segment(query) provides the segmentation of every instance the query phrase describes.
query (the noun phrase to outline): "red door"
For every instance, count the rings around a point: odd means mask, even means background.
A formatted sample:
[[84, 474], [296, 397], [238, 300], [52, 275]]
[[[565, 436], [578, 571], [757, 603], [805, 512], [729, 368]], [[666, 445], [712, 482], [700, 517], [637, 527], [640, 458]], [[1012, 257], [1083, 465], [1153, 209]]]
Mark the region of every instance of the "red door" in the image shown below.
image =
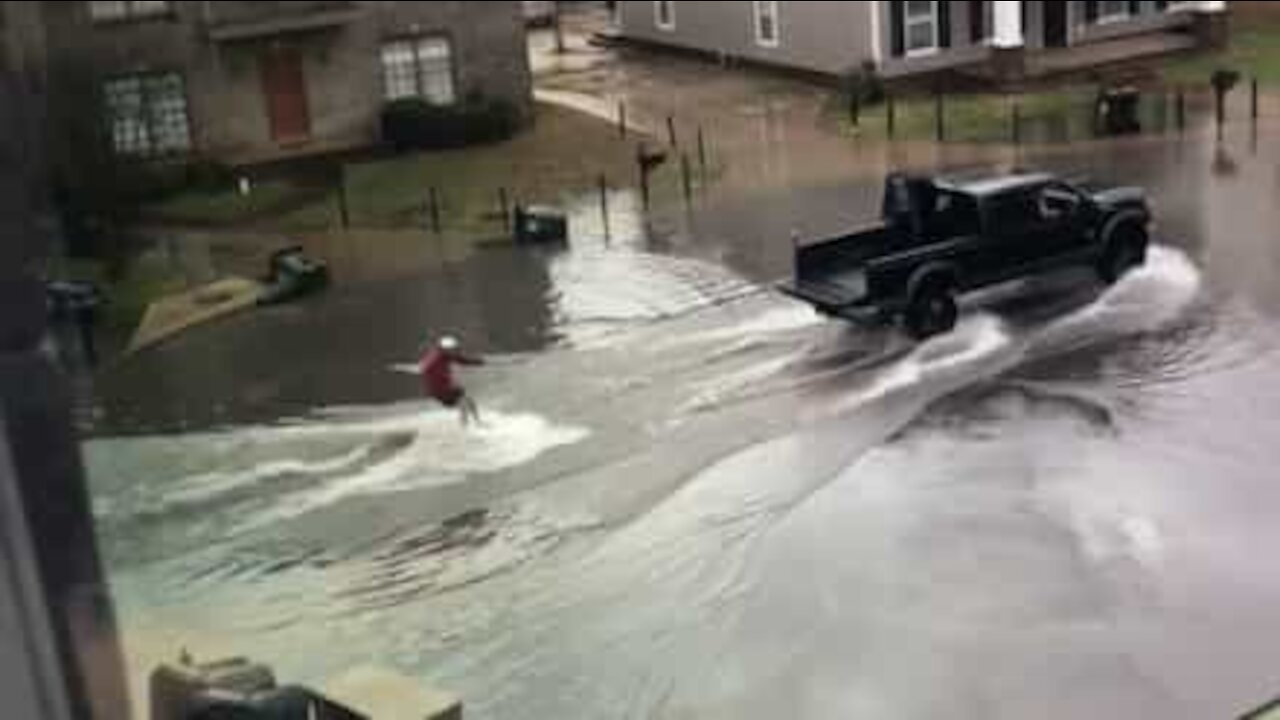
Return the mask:
[[261, 56], [261, 74], [272, 139], [281, 144], [302, 142], [310, 138], [310, 120], [301, 59], [297, 51], [291, 48], [272, 48]]

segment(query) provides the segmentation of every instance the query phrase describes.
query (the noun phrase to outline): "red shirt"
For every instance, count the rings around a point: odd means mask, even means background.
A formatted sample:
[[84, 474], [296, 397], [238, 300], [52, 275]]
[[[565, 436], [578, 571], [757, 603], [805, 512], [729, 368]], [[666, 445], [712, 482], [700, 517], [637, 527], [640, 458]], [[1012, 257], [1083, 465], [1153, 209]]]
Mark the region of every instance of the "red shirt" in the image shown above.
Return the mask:
[[420, 361], [419, 366], [424, 388], [428, 394], [439, 397], [453, 393], [457, 389], [453, 375], [453, 363], [457, 363], [465, 365], [478, 365], [482, 361], [468, 357], [456, 352], [452, 353], [434, 347]]

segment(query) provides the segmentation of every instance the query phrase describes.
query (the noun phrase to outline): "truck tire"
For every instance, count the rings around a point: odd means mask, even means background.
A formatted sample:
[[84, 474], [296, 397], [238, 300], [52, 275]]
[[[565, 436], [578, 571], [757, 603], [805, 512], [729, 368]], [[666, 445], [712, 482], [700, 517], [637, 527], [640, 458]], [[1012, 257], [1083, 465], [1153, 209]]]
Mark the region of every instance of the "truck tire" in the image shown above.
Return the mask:
[[949, 282], [941, 278], [928, 280], [920, 285], [912, 295], [907, 306], [904, 319], [906, 329], [914, 338], [922, 340], [932, 336], [948, 332], [955, 327], [958, 316], [958, 308]]
[[1102, 255], [1098, 260], [1097, 271], [1101, 279], [1108, 284], [1114, 283], [1130, 270], [1145, 263], [1148, 240], [1146, 230], [1137, 222], [1121, 222], [1112, 229]]

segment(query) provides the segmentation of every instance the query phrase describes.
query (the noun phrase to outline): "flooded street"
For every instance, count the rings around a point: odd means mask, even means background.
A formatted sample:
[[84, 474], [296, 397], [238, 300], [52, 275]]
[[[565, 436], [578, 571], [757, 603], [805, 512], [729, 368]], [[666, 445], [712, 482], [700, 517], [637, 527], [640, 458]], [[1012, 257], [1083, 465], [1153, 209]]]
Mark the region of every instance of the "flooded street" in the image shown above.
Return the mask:
[[[488, 247], [457, 264], [344, 286], [312, 301], [228, 319], [142, 354], [99, 378], [97, 420], [85, 449], [103, 550], [135, 675], [179, 649], [252, 655], [289, 680], [318, 682], [354, 665], [386, 665], [462, 696], [470, 718], [1233, 717], [1274, 695], [1280, 578], [1260, 551], [1278, 542], [1280, 427], [1280, 209], [1275, 202], [1280, 145], [1266, 127], [1256, 140], [1242, 123], [1219, 148], [1201, 133], [1025, 151], [944, 147], [868, 147], [815, 167], [826, 146], [775, 139], [686, 208], [665, 207], [644, 223], [632, 193], [615, 193], [607, 242], [594, 197], [567, 198], [572, 242], [562, 251]], [[895, 332], [851, 329], [774, 293], [768, 283], [790, 272], [790, 235], [819, 236], [875, 217], [883, 167], [997, 168], [1017, 163], [1149, 189], [1160, 227], [1147, 265], [1109, 289], [1075, 274], [1006, 286], [974, 302], [953, 334], [915, 345]], [[465, 374], [487, 424], [464, 432], [452, 412], [418, 399], [418, 380], [406, 371], [426, 339], [449, 330], [493, 361]]]

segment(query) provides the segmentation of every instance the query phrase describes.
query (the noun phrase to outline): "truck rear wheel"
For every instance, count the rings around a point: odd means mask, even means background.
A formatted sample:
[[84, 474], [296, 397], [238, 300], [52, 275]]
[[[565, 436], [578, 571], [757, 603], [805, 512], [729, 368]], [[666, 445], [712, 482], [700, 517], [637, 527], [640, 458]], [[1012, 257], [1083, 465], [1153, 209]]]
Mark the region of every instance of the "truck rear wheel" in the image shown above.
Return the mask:
[[1109, 284], [1116, 282], [1132, 268], [1142, 265], [1145, 261], [1148, 240], [1146, 232], [1141, 226], [1131, 223], [1121, 225], [1115, 229], [1097, 266], [1098, 273], [1102, 280]]
[[958, 307], [949, 286], [940, 282], [927, 283], [914, 294], [909, 303], [905, 315], [905, 326], [909, 333], [917, 339], [923, 339], [950, 331], [955, 326], [958, 316]]

